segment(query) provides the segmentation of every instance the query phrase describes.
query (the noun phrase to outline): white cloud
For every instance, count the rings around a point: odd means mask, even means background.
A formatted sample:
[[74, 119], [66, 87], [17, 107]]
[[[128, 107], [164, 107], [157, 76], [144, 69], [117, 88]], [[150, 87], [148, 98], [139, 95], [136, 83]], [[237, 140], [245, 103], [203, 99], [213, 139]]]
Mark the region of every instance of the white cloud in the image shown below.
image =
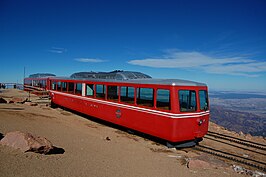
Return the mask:
[[106, 62], [106, 60], [97, 59], [89, 58], [77, 58], [74, 60], [81, 62], [95, 63]]
[[54, 53], [58, 53], [59, 54], [67, 52], [67, 49], [63, 48], [53, 47], [49, 50], [48, 49], [49, 52]]
[[159, 58], [152, 58], [140, 59], [128, 61], [129, 64], [144, 66], [158, 68], [171, 68], [194, 69], [199, 69], [209, 73], [224, 74], [245, 76], [254, 77], [258, 76], [258, 73], [262, 72], [266, 72], [266, 62], [262, 62], [242, 57], [226, 57], [220, 58], [206, 55], [199, 52], [184, 52], [169, 50], [165, 55]]

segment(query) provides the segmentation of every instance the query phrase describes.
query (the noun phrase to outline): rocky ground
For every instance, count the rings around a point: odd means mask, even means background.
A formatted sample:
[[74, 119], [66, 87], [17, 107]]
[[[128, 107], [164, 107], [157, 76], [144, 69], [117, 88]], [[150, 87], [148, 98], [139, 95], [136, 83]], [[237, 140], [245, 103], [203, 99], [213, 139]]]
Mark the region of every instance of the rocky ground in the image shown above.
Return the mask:
[[[170, 149], [163, 145], [143, 137], [127, 133], [126, 131], [111, 127], [67, 111], [58, 108], [54, 109], [50, 108], [45, 99], [40, 101], [39, 97], [31, 95], [31, 100], [37, 104], [28, 103], [24, 104], [15, 102], [22, 102], [28, 97], [28, 93], [22, 91], [12, 90], [0, 90], [0, 96], [8, 102], [13, 101], [14, 103], [0, 104], [0, 139], [9, 132], [14, 131], [27, 132], [37, 136], [41, 136], [46, 138], [52, 142], [54, 146], [64, 149], [59, 153], [47, 155], [30, 152], [26, 152], [6, 146], [0, 145], [0, 177], [15, 176], [77, 176], [154, 176], [181, 176], [185, 177], [196, 176], [214, 176], [218, 177], [231, 176], [244, 176], [233, 170], [232, 164], [207, 154], [187, 149], [180, 150]], [[230, 132], [215, 124], [210, 123], [210, 130], [227, 133], [236, 136], [244, 136], [233, 132]], [[265, 144], [265, 139], [248, 136], [243, 138], [248, 138]], [[207, 140], [203, 140], [207, 143]]]

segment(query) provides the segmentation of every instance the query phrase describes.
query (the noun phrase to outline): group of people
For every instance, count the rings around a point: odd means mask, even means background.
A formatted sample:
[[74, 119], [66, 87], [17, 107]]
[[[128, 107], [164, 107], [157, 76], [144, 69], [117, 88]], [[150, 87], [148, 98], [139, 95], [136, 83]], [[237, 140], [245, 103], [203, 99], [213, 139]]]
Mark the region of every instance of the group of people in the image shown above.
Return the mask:
[[0, 89], [3, 89], [1, 88], [5, 89], [6, 87], [6, 85], [1, 83], [0, 84]]

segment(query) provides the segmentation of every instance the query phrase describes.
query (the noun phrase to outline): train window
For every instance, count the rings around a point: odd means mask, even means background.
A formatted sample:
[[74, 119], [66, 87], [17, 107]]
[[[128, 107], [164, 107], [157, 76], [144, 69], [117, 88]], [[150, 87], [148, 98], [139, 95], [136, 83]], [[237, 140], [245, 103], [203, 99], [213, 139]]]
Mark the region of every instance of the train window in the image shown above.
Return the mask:
[[51, 88], [53, 89], [51, 90], [56, 90], [56, 82], [52, 82]]
[[76, 83], [75, 92], [75, 94], [80, 95], [82, 94], [82, 84], [80, 83]]
[[32, 80], [24, 80], [24, 84], [27, 85], [31, 85], [32, 84]]
[[205, 111], [209, 109], [208, 106], [209, 108], [208, 99], [208, 95], [206, 90], [200, 90], [199, 92], [200, 106], [200, 110], [205, 110]]
[[193, 90], [179, 90], [179, 99], [180, 111], [183, 112], [191, 112], [196, 111], [197, 107], [196, 109], [196, 92]]
[[74, 83], [73, 82], [69, 82], [67, 83], [68, 89], [68, 93], [74, 94]]
[[43, 80], [40, 80], [39, 83], [39, 87], [42, 88], [43, 86]]
[[46, 88], [47, 82], [46, 84], [46, 80], [43, 80], [43, 87]]
[[93, 96], [94, 94], [94, 84], [86, 84], [86, 96]]
[[107, 99], [110, 100], [118, 100], [118, 86], [107, 86]]
[[144, 106], [153, 107], [154, 105], [153, 89], [149, 88], [138, 88], [137, 91], [137, 104], [140, 105]]
[[44, 80], [42, 80], [42, 88], [45, 88], [46, 86], [46, 81]]
[[134, 87], [130, 87], [122, 86], [120, 89], [120, 98], [121, 102], [130, 103], [130, 104], [134, 104], [134, 96], [135, 92], [134, 94], [135, 90]]
[[33, 86], [38, 86], [38, 81], [37, 80], [33, 80]]
[[96, 85], [96, 97], [99, 98], [105, 98], [105, 85]]
[[157, 108], [166, 110], [170, 110], [170, 91], [165, 89], [158, 89], [157, 91], [156, 106]]
[[57, 91], [61, 91], [61, 82], [59, 82], [61, 81], [57, 82]]
[[62, 82], [62, 92], [66, 92], [67, 90], [67, 83], [66, 82]]

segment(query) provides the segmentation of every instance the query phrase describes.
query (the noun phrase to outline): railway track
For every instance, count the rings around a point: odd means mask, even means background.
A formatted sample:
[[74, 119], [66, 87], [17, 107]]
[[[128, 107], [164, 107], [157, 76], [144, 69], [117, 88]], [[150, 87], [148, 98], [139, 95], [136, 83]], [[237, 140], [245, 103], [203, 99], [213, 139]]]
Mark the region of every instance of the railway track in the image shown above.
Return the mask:
[[[259, 143], [246, 140], [227, 135], [209, 131], [205, 137], [203, 138], [207, 140], [207, 141], [201, 145], [201, 144], [193, 148], [195, 149], [195, 150], [211, 154], [221, 158], [225, 159], [246, 165], [247, 166], [255, 168], [262, 171], [266, 172], [266, 161], [265, 163], [266, 155], [266, 145], [264, 144]], [[221, 149], [220, 147], [222, 144], [223, 148]]]
[[249, 147], [253, 147], [258, 149], [265, 150], [266, 152], [266, 145], [264, 144], [259, 143], [246, 140], [238, 138], [231, 136], [218, 133], [210, 131], [208, 131], [207, 136], [211, 136], [217, 138], [226, 140], [237, 143], [243, 145], [245, 145]]

